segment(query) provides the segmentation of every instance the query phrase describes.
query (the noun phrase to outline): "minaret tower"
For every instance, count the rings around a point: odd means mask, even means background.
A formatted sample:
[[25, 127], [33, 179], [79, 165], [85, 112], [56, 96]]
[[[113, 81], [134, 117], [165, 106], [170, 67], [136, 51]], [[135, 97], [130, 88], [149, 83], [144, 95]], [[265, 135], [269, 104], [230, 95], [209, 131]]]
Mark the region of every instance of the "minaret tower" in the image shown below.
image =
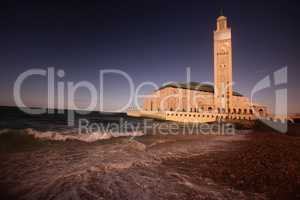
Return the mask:
[[214, 100], [215, 108], [223, 112], [230, 112], [232, 105], [232, 51], [231, 34], [231, 30], [227, 24], [227, 18], [222, 15], [217, 18], [217, 26], [214, 32]]

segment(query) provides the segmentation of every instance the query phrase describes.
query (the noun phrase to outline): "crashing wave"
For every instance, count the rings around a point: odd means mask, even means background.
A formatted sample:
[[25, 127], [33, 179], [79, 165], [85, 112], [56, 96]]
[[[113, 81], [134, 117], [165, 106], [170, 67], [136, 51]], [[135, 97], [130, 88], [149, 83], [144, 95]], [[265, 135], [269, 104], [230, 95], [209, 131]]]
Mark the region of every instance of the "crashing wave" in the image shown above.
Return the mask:
[[6, 133], [10, 131], [10, 129], [3, 129], [1, 130], [0, 131], [0, 135], [4, 133]]
[[31, 128], [27, 128], [26, 130], [25, 128], [25, 133], [29, 134], [34, 136], [34, 138], [41, 139], [59, 141], [73, 140], [77, 140], [85, 142], [94, 142], [98, 140], [103, 140], [112, 138], [116, 137], [129, 136], [135, 137], [136, 136], [140, 136], [145, 135], [143, 134], [145, 133], [136, 131], [137, 132], [128, 132], [124, 133], [114, 132], [96, 132], [80, 134], [72, 133], [74, 134], [69, 134], [62, 132], [63, 133], [52, 131], [43, 131], [45, 132], [35, 130]]

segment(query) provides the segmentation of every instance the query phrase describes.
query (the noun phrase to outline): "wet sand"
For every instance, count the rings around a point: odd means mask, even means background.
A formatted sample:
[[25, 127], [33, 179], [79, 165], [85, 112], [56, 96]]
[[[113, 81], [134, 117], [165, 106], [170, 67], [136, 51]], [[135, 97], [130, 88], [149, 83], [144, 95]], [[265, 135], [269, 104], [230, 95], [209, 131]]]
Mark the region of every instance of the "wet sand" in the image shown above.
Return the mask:
[[119, 138], [105, 141], [90, 143], [71, 141], [52, 143], [28, 150], [1, 154], [0, 177], [1, 199], [105, 199], [293, 199], [300, 198], [300, 138], [277, 134], [257, 132], [256, 133], [227, 136], [199, 135], [189, 136], [146, 136], [138, 137], [133, 140], [126, 138]]

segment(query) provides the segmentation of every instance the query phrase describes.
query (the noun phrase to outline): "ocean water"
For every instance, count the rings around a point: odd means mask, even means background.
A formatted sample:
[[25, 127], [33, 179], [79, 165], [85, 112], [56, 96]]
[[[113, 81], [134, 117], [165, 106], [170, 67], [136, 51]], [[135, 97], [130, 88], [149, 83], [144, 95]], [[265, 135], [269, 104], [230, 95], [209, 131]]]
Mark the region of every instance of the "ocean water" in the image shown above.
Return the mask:
[[[75, 126], [68, 126], [68, 120], [67, 115], [56, 114], [35, 116], [26, 114], [16, 108], [6, 107], [0, 107], [0, 199], [55, 200], [123, 199], [141, 199], [145, 200], [162, 199], [265, 199], [264, 195], [240, 191], [223, 185], [219, 185], [208, 178], [185, 175], [174, 168], [164, 165], [164, 160], [169, 159], [186, 158], [192, 156], [197, 156], [220, 151], [233, 151], [231, 143], [248, 140], [246, 134], [228, 135], [222, 136], [198, 134], [185, 135], [181, 134], [174, 135], [169, 133], [169, 129], [164, 130], [162, 134], [154, 134], [155, 126], [166, 122], [157, 121], [148, 119], [127, 117], [124, 113], [105, 113], [93, 112], [85, 116], [76, 115]], [[93, 130], [88, 134], [78, 134], [78, 122], [82, 117], [92, 123], [105, 125], [114, 124], [121, 124], [121, 129], [108, 128], [104, 130]], [[186, 127], [181, 124], [175, 133], [183, 133]], [[124, 122], [129, 123], [131, 128], [124, 132]], [[144, 120], [148, 121], [147, 128], [145, 128]], [[190, 166], [191, 170], [198, 166]], [[199, 131], [195, 128], [194, 133]]]
[[[143, 135], [143, 120], [145, 119], [128, 117], [125, 113], [115, 113], [95, 112], [91, 112], [87, 114], [75, 114], [74, 125], [70, 126], [68, 124], [68, 118], [67, 111], [61, 115], [56, 109], [54, 114], [49, 114], [31, 115], [26, 113], [15, 107], [0, 107], [0, 134], [11, 132], [17, 132], [32, 135], [37, 138], [56, 140], [63, 140], [74, 139], [89, 142], [104, 139], [109, 139], [113, 137], [128, 136], [139, 136]], [[80, 128], [80, 120], [85, 120], [82, 124], [87, 127]], [[149, 118], [148, 123], [152, 123], [152, 121]], [[88, 121], [88, 126], [85, 125]]]
[[75, 113], [74, 120], [74, 124], [68, 126], [68, 112], [66, 111], [62, 114], [55, 110], [54, 109], [54, 114], [49, 114], [31, 115], [26, 113], [15, 107], [0, 107], [0, 134], [7, 134], [11, 132], [30, 135], [36, 138], [46, 140], [66, 141], [67, 140], [77, 140], [87, 142], [94, 142], [98, 140], [105, 140], [120, 137], [129, 137], [129, 139], [140, 136], [157, 134], [168, 135], [213, 134], [217, 134], [227, 132], [223, 124], [214, 123], [209, 125], [182, 124], [174, 122], [161, 121], [152, 119], [129, 117], [124, 113], [116, 113], [92, 112], [85, 114], [79, 114]]

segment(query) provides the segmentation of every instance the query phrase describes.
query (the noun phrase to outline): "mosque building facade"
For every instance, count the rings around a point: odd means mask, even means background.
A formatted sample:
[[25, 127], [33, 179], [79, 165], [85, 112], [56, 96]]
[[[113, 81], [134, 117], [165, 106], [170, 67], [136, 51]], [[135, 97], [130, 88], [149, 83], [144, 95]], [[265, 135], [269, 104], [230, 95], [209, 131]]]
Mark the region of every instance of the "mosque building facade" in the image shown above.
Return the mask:
[[218, 16], [217, 21], [216, 30], [214, 31], [213, 36], [214, 80], [214, 85], [204, 84], [196, 82], [180, 83], [172, 83], [163, 86], [144, 99], [142, 110], [135, 112], [129, 112], [128, 115], [144, 116], [182, 122], [206, 122], [215, 121], [219, 119], [232, 119], [251, 120], [255, 119], [257, 115], [262, 116], [267, 116], [267, 107], [250, 102], [250, 99], [233, 90], [232, 61], [232, 49], [231, 30], [227, 23], [227, 18], [224, 16]]

